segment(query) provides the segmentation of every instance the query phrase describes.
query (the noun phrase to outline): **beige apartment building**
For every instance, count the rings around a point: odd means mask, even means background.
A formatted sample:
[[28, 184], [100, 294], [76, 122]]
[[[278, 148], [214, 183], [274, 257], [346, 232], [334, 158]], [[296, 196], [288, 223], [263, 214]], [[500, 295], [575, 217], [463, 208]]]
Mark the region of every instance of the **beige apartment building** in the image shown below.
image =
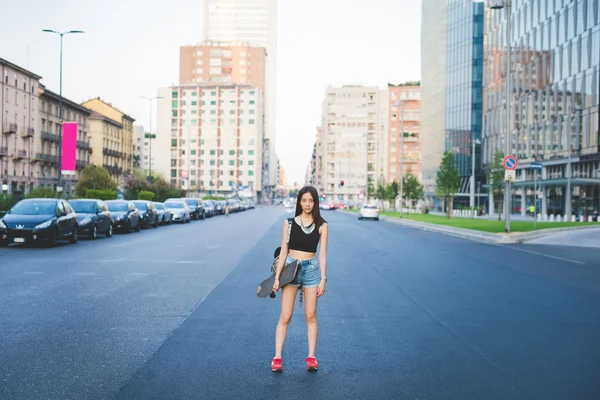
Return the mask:
[[265, 87], [265, 49], [261, 47], [253, 47], [244, 42], [224, 42], [206, 41], [194, 46], [181, 46], [180, 51], [180, 84], [215, 85], [227, 85], [238, 84], [254, 86], [264, 91]]
[[0, 58], [0, 125], [1, 129], [0, 144], [0, 183], [6, 186], [9, 193], [13, 193], [17, 191], [24, 193], [31, 191], [37, 182], [37, 170], [35, 160], [36, 149], [34, 138], [40, 134], [37, 128], [38, 114], [39, 81], [42, 77]]
[[200, 192], [225, 195], [235, 194], [239, 192], [249, 193], [260, 200], [262, 195], [262, 146], [264, 134], [264, 110], [263, 93], [259, 88], [240, 85], [206, 86], [196, 84], [176, 86], [158, 89], [158, 123], [157, 136], [153, 143], [157, 150], [156, 157], [157, 171], [163, 174], [174, 185], [188, 191], [189, 195], [196, 195]]
[[385, 178], [387, 134], [386, 134], [388, 106], [387, 92], [374, 87], [352, 86], [344, 86], [339, 88], [331, 87], [327, 89], [322, 112], [322, 168], [321, 172], [323, 191], [331, 202], [357, 203], [366, 200], [368, 180], [372, 181], [374, 185]]
[[[38, 178], [37, 183], [43, 187], [57, 188], [59, 161], [58, 157], [60, 124], [59, 113], [59, 106], [60, 96], [40, 84], [39, 107], [39, 130], [41, 134], [34, 137], [34, 145], [36, 150], [35, 157]], [[91, 148], [89, 141], [89, 118], [92, 112], [86, 108], [70, 100], [63, 97], [62, 101], [63, 117], [63, 122], [76, 122], [78, 125], [76, 163], [76, 175], [62, 175], [64, 193], [73, 193], [75, 185], [80, 178], [82, 170], [90, 162]]]
[[[421, 139], [421, 109], [420, 82], [411, 82], [398, 85], [388, 84], [388, 104], [389, 108], [388, 135], [388, 143], [383, 150], [387, 152], [386, 179], [389, 182], [393, 181], [400, 182], [401, 176], [401, 163], [403, 159], [403, 175], [409, 170], [422, 182]], [[404, 133], [403, 148], [401, 133], [403, 124]], [[396, 106], [399, 100], [404, 103], [404, 107]]]
[[119, 184], [124, 184], [125, 180], [134, 170], [135, 137], [133, 123], [136, 120], [98, 97], [83, 103], [83, 106], [91, 110], [89, 135], [92, 151], [91, 164], [103, 166]]

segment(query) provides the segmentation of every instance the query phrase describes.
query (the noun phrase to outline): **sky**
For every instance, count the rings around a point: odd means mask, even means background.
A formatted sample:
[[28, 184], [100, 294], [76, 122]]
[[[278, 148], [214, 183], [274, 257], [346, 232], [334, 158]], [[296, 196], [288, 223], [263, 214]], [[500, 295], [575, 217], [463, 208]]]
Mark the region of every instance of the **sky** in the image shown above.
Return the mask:
[[[0, 57], [42, 76], [42, 82], [48, 89], [59, 93], [59, 35], [41, 32], [44, 28], [58, 31], [83, 30], [85, 34], [65, 35], [63, 42], [63, 95], [73, 101], [80, 102], [99, 96], [136, 119], [136, 123], [148, 130], [150, 118], [149, 102], [141, 96], [155, 96], [158, 88], [177, 84], [179, 77], [179, 47], [202, 41], [203, 0], [178, 0], [171, 2], [160, 0], [105, 0], [98, 2], [75, 0], [25, 0], [9, 2], [2, 7], [3, 22], [0, 26]], [[390, 83], [420, 80], [420, 32], [421, 0], [278, 0], [277, 101], [276, 151], [290, 184], [303, 184], [321, 117], [321, 108], [327, 87], [350, 84], [375, 85], [383, 89]], [[156, 108], [151, 123], [156, 128]]]

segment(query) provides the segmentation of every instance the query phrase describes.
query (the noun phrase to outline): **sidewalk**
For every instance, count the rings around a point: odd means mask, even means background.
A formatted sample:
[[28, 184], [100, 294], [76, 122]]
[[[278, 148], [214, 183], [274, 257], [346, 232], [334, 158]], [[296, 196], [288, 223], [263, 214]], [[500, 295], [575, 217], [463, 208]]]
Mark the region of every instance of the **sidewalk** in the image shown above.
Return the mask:
[[584, 231], [580, 230], [574, 230], [563, 232], [558, 232], [542, 237], [531, 240], [527, 243], [534, 244], [553, 245], [568, 246], [581, 247], [600, 248], [600, 228], [589, 228]]

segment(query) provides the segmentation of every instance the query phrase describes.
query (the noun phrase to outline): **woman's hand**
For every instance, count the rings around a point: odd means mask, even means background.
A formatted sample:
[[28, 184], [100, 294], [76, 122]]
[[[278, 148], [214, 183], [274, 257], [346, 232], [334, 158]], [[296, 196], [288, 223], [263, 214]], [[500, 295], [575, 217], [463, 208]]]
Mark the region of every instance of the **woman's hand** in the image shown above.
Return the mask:
[[322, 279], [317, 288], [317, 296], [319, 297], [324, 295], [326, 286], [326, 281]]
[[279, 289], [279, 279], [276, 278], [274, 281], [273, 286], [273, 292], [277, 292]]

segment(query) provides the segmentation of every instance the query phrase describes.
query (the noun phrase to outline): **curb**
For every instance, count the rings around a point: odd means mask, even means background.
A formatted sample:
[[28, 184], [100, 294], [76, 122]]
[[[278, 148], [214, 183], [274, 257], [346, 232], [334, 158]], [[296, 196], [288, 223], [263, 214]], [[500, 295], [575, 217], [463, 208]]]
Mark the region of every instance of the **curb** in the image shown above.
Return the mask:
[[[419, 222], [387, 216], [380, 216], [380, 219], [387, 222], [423, 230], [442, 234], [468, 240], [492, 244], [519, 244], [558, 232], [595, 228], [599, 228], [600, 224], [591, 224], [588, 226], [557, 228], [553, 228], [538, 230], [530, 232], [506, 233], [493, 233], [468, 229], [452, 227], [423, 222]], [[338, 210], [344, 213], [352, 215], [357, 213], [344, 210]]]

